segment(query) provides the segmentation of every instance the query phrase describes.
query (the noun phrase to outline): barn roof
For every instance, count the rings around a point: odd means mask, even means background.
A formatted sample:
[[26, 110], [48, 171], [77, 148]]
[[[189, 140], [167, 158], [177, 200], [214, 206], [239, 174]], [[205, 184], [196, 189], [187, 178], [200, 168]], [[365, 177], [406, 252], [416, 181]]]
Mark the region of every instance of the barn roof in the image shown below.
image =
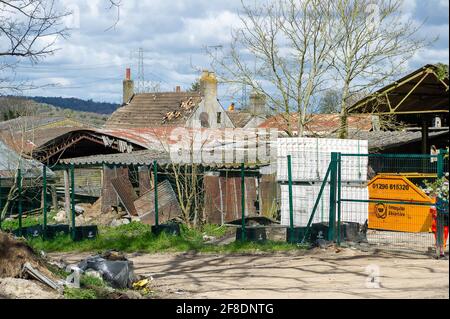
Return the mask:
[[449, 113], [449, 81], [448, 76], [442, 68], [446, 66], [439, 66], [429, 64], [420, 68], [398, 80], [382, 88], [354, 104], [349, 109], [350, 113], [377, 113], [400, 114], [441, 113]]

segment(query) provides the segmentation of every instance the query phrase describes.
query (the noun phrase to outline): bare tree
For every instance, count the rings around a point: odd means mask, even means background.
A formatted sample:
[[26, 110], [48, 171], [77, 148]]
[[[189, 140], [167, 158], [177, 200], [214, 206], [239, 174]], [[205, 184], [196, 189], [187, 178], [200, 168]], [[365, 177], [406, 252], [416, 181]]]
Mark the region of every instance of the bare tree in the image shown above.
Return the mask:
[[404, 18], [401, 9], [403, 0], [337, 0], [332, 2], [337, 24], [333, 34], [336, 44], [331, 60], [337, 77], [337, 87], [342, 88], [342, 93], [340, 110], [341, 126], [339, 134], [340, 138], [346, 138], [348, 134], [347, 125], [347, 118], [351, 104], [352, 96], [359, 94], [362, 90], [370, 91], [399, 75], [408, 60], [419, 50], [431, 42], [420, 38], [416, 35], [422, 25], [416, 25], [413, 20]]
[[[213, 66], [222, 81], [227, 84], [240, 86], [246, 85], [256, 92], [265, 95], [272, 109], [283, 116], [288, 127], [287, 131], [289, 135], [294, 135], [296, 130], [298, 135], [303, 135], [304, 124], [307, 120], [307, 115], [319, 92], [323, 89], [327, 72], [330, 68], [329, 55], [333, 48], [334, 43], [331, 38], [334, 20], [332, 18], [331, 4], [327, 1], [311, 0], [300, 1], [290, 0], [280, 0], [275, 2], [265, 1], [254, 6], [247, 5], [242, 1], [243, 10], [239, 17], [242, 26], [233, 30], [230, 50], [224, 55], [218, 57], [216, 51], [209, 51]], [[292, 127], [289, 120], [292, 113], [298, 113], [296, 127]]]

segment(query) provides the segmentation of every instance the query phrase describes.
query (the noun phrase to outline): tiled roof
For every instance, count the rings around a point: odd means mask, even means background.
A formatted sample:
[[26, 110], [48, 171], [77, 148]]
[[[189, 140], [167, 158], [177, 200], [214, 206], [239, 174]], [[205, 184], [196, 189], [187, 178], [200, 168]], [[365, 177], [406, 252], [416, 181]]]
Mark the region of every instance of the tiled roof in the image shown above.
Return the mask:
[[108, 120], [105, 126], [107, 128], [141, 128], [165, 125], [174, 125], [180, 123], [184, 123], [200, 102], [201, 98], [200, 94], [196, 92], [167, 92], [163, 93], [151, 93], [135, 94], [129, 103], [121, 107], [114, 112]]
[[242, 128], [251, 120], [253, 116], [250, 112], [228, 111], [227, 114], [235, 127], [238, 128]]
[[[312, 114], [307, 117], [307, 122], [305, 125], [305, 130], [307, 135], [318, 136], [329, 136], [336, 133], [340, 126], [340, 121], [339, 114]], [[292, 128], [297, 128], [298, 113], [288, 115], [280, 114], [271, 117], [264, 122], [258, 127], [263, 128], [276, 128], [280, 131], [287, 131], [288, 127], [288, 119]], [[368, 131], [372, 129], [372, 119], [370, 114], [368, 115], [356, 115], [348, 117], [348, 124], [349, 130], [364, 131]]]

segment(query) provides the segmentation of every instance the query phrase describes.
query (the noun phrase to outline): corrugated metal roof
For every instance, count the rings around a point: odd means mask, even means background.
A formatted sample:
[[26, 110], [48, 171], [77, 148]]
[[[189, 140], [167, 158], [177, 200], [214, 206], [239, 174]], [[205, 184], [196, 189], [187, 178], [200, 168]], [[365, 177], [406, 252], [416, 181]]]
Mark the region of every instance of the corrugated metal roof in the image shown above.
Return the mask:
[[[365, 139], [369, 141], [369, 150], [380, 150], [415, 142], [421, 141], [422, 137], [422, 133], [419, 131], [374, 131], [370, 132], [361, 132], [349, 133], [349, 138], [356, 139]], [[429, 132], [429, 136], [430, 138], [448, 135], [449, 131], [445, 129], [444, 131], [434, 132]]]
[[[42, 176], [43, 165], [36, 160], [26, 159], [22, 157], [16, 152], [10, 148], [4, 143], [0, 140], [0, 176], [3, 178], [13, 178], [15, 175], [18, 168], [21, 168], [21, 173], [24, 178], [37, 178]], [[47, 176], [50, 178], [54, 177], [54, 173], [49, 169], [47, 169]]]
[[111, 165], [151, 165], [155, 159], [162, 164], [166, 164], [170, 162], [169, 154], [164, 152], [160, 152], [148, 150], [144, 150], [142, 151], [137, 151], [130, 153], [124, 153], [101, 155], [97, 155], [82, 157], [67, 159], [61, 159], [60, 163], [64, 164], [85, 165], [100, 165], [104, 164]]
[[[77, 166], [80, 165], [90, 165], [94, 166], [101, 165], [128, 165], [143, 166], [145, 165], [150, 166], [156, 160], [159, 166], [166, 166], [172, 164], [169, 154], [166, 152], [161, 152], [146, 150], [143, 151], [138, 151], [130, 153], [123, 153], [103, 155], [97, 155], [66, 159], [61, 159], [59, 163], [67, 165], [73, 164]], [[201, 165], [206, 168], [229, 169], [239, 169], [241, 164], [239, 163], [217, 163], [202, 163]], [[256, 169], [270, 164], [268, 163], [245, 163], [245, 169]]]

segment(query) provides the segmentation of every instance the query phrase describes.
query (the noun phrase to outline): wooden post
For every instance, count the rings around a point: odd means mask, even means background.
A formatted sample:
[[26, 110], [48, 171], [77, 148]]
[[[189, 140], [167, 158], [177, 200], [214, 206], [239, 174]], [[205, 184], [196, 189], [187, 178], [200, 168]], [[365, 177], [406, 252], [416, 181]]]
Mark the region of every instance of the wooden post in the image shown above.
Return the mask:
[[422, 154], [429, 154], [429, 145], [428, 141], [429, 137], [429, 133], [428, 122], [425, 120], [423, 120], [422, 125], [422, 131], [421, 129], [422, 135]]
[[71, 211], [70, 192], [69, 172], [67, 168], [65, 169], [64, 170], [64, 190], [65, 206], [66, 218], [68, 222], [70, 221]]
[[57, 211], [58, 209], [57, 194], [56, 190], [56, 186], [54, 184], [50, 186], [50, 189], [52, 201], [52, 208]]

